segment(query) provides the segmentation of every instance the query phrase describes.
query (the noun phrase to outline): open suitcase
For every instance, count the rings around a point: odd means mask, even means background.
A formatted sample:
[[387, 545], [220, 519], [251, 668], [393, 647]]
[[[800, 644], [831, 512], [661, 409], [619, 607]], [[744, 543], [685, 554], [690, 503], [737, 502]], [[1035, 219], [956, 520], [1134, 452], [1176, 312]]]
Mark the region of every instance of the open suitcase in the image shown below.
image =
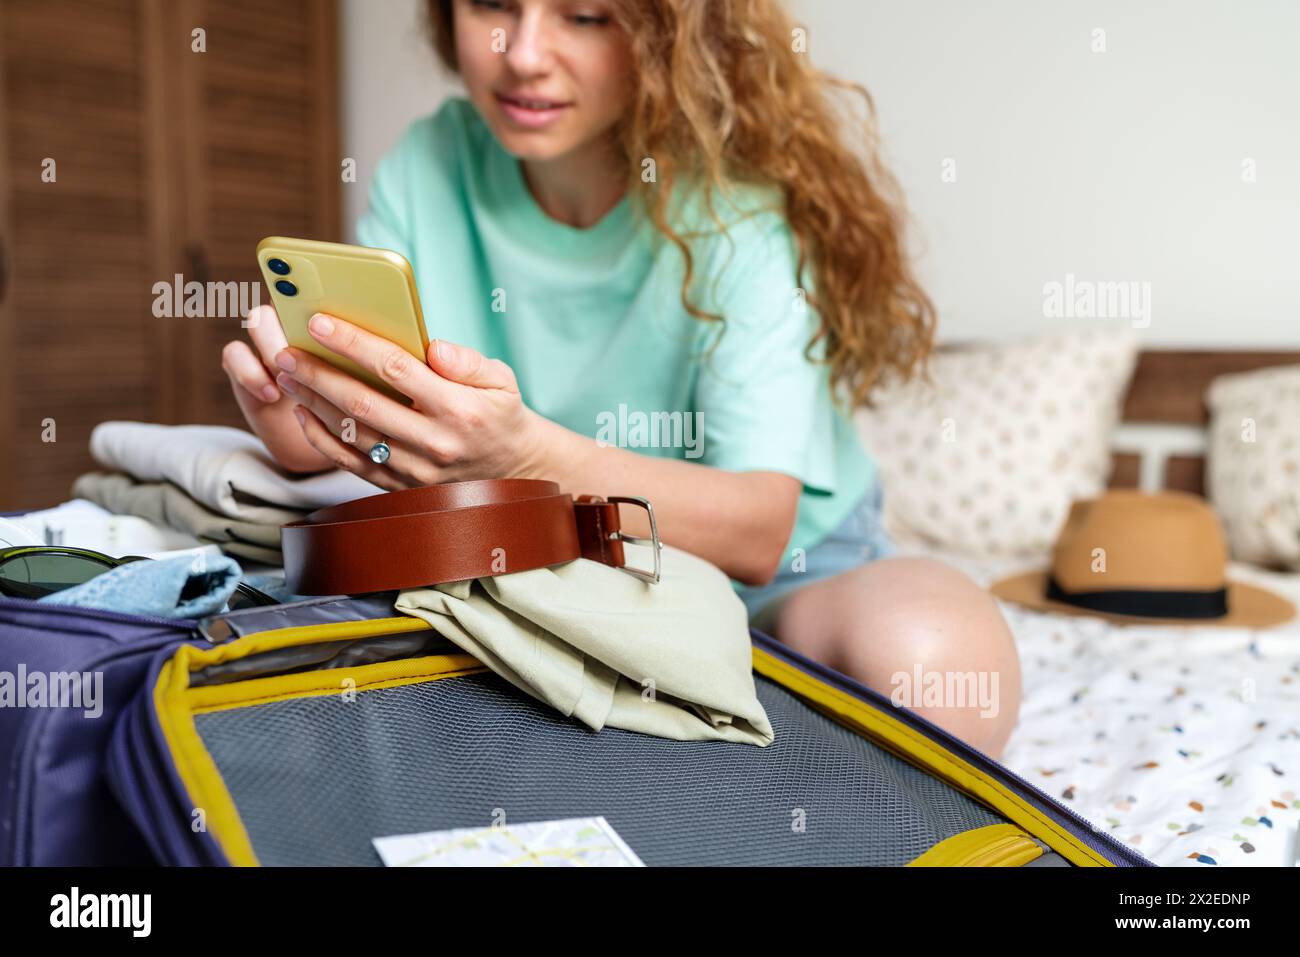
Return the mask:
[[[140, 623], [115, 657], [132, 662], [112, 683], [119, 688], [110, 730], [76, 731], [76, 717], [43, 718], [5, 757], [12, 770], [3, 806], [6, 860], [16, 863], [107, 863], [146, 858], [169, 864], [378, 865], [374, 837], [437, 830], [601, 815], [648, 865], [1149, 865], [1146, 860], [993, 761], [870, 690], [754, 632], [755, 681], [777, 737], [767, 749], [712, 741], [672, 741], [610, 728], [596, 734], [530, 698], [448, 643], [420, 619], [393, 616], [390, 596], [327, 599], [242, 611], [205, 623]], [[11, 642], [23, 635], [54, 640], [86, 630], [88, 612], [0, 600], [0, 650], [12, 662]], [[117, 837], [76, 845], [107, 825]]]

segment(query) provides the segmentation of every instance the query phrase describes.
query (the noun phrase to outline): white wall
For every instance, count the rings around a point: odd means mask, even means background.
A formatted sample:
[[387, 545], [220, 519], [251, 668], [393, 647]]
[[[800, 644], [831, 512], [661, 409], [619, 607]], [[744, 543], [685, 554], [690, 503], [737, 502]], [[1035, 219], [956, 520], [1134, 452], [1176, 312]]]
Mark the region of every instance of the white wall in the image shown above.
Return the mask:
[[342, 113], [341, 134], [343, 155], [357, 160], [357, 182], [343, 186], [343, 217], [347, 237], [353, 241], [356, 221], [366, 208], [368, 185], [378, 159], [391, 147], [412, 120], [433, 111], [447, 94], [458, 87], [438, 64], [425, 30], [424, 4], [415, 0], [340, 0], [340, 42], [342, 61]]
[[[1172, 346], [1300, 348], [1300, 56], [1300, 2], [1293, 0], [1011, 0], [790, 0], [790, 7], [808, 30], [811, 55], [820, 67], [866, 85], [876, 100], [887, 158], [904, 186], [913, 216], [919, 270], [939, 307], [944, 338], [1007, 338], [1069, 324], [1043, 316], [1043, 284], [1065, 280], [1150, 282], [1151, 320], [1143, 335], [1149, 343]], [[361, 182], [348, 188], [346, 214], [352, 221], [364, 207], [364, 187], [376, 160], [411, 118], [431, 110], [449, 89], [416, 22], [416, 0], [344, 0], [345, 155], [357, 157]], [[956, 182], [942, 181], [944, 159], [955, 160]], [[1096, 28], [1105, 30], [1105, 53], [1091, 52]], [[1245, 160], [1255, 163], [1256, 182], [1243, 182]]]

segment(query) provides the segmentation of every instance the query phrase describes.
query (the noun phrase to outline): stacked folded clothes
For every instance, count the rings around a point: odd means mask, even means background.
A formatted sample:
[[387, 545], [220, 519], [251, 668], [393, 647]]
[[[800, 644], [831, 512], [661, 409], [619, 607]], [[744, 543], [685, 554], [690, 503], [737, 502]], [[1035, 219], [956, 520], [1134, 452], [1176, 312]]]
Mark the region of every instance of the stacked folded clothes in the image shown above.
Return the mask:
[[188, 534], [204, 543], [214, 543], [229, 554], [270, 565], [281, 565], [280, 526], [298, 519], [311, 510], [380, 492], [379, 488], [349, 472], [338, 470], [302, 476], [286, 473], [275, 463], [259, 439], [246, 431], [220, 426], [170, 426], [131, 422], [106, 422], [96, 427], [91, 436], [91, 454], [107, 470], [83, 474], [73, 485], [72, 493], [117, 514], [131, 515]]

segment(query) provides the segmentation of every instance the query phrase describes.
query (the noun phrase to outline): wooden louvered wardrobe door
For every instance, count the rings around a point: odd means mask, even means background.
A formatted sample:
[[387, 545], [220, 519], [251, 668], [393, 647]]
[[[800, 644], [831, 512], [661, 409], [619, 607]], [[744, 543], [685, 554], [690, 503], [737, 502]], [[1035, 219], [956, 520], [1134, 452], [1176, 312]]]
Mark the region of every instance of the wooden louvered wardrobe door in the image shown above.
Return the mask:
[[[338, 241], [339, 235], [340, 167], [337, 127], [336, 9], [333, 0], [186, 0], [172, 5], [173, 30], [188, 45], [197, 26], [205, 30], [206, 52], [188, 54], [178, 90], [183, 173], [185, 235], [182, 242], [187, 272], [197, 273], [201, 280], [259, 283], [254, 247], [268, 234]], [[243, 424], [220, 364], [220, 350], [227, 340], [246, 335], [236, 319], [208, 318], [205, 322], [183, 322], [183, 359], [189, 369], [178, 395], [178, 412], [184, 421]], [[258, 286], [262, 302], [270, 302], [264, 287]]]
[[168, 413], [170, 330], [153, 317], [151, 288], [161, 270], [154, 178], [158, 144], [151, 123], [157, 6], [128, 0], [3, 0], [0, 8], [0, 314], [0, 511], [52, 505], [69, 497], [70, 480], [92, 466], [87, 441], [94, 424], [112, 418], [156, 419]]
[[[336, 1], [317, 0], [0, 0], [0, 511], [40, 508], [66, 500], [74, 477], [94, 467], [87, 448], [93, 426], [108, 419], [243, 424], [219, 363], [222, 344], [245, 334], [238, 314], [189, 316], [155, 308], [157, 283], [259, 282], [254, 247], [270, 234], [338, 239], [341, 159], [337, 145]], [[202, 52], [196, 50], [195, 31], [202, 30]]]

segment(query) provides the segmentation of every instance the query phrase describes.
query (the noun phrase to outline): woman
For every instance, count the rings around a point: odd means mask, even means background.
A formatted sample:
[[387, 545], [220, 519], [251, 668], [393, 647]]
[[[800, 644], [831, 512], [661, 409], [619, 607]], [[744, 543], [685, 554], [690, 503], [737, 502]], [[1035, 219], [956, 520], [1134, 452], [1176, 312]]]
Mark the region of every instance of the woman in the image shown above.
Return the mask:
[[[910, 376], [931, 347], [933, 307], [908, 271], [889, 176], [842, 137], [831, 88], [862, 89], [819, 75], [802, 51], [802, 38], [776, 0], [430, 0], [435, 50], [468, 90], [416, 124], [378, 167], [359, 237], [364, 244], [399, 250], [413, 263], [433, 341], [426, 365], [335, 317], [315, 317], [310, 328], [322, 344], [376, 370], [415, 403], [404, 407], [286, 343], [268, 306], [252, 331], [253, 345], [229, 343], [223, 361], [248, 422], [286, 469], [298, 472], [344, 467], [385, 488], [508, 476], [547, 478], [573, 493], [643, 495], [654, 503], [662, 540], [712, 561], [732, 578], [755, 623], [794, 648], [890, 694], [898, 673], [997, 672], [1000, 704], [940, 707], [902, 700], [975, 746], [998, 755], [1013, 727], [1021, 694], [1015, 645], [994, 602], [965, 576], [935, 561], [895, 557], [880, 524], [875, 471], [847, 416], [884, 375]], [[392, 451], [381, 466], [366, 453], [382, 439]]]

